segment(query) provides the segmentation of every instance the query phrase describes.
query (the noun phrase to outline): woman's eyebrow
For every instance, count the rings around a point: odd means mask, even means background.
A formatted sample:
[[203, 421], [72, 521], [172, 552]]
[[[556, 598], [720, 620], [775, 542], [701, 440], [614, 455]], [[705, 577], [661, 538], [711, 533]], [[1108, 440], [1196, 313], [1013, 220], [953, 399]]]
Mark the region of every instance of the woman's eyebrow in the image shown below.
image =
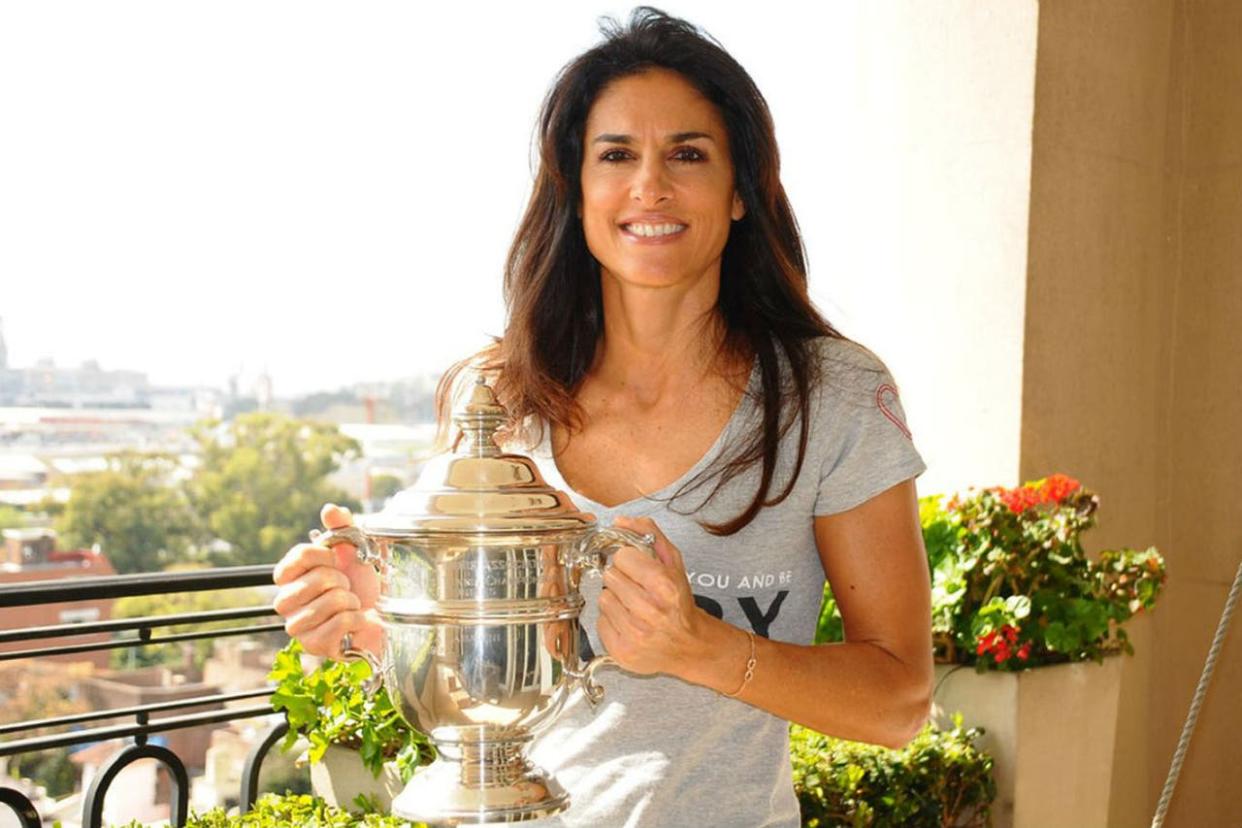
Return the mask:
[[[698, 131], [689, 131], [685, 132], [673, 133], [665, 137], [668, 143], [675, 143], [697, 139], [705, 139], [714, 142], [714, 137], [709, 133]], [[626, 145], [634, 143], [633, 137], [625, 134], [602, 133], [594, 138], [592, 143], [612, 143]]]

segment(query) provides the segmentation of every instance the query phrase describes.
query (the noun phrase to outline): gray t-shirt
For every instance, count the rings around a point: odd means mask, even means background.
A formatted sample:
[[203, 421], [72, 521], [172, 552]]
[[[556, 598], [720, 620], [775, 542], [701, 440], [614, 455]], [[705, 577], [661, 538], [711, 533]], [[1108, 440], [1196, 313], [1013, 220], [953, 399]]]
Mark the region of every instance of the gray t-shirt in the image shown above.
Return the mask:
[[[717, 537], [703, 530], [695, 519], [716, 522], [735, 517], [751, 500], [757, 488], [758, 466], [732, 480], [703, 507], [710, 484], [669, 504], [668, 498], [745, 435], [760, 427], [759, 372], [753, 369], [749, 389], [712, 448], [682, 478], [657, 493], [610, 508], [591, 501], [568, 487], [552, 459], [548, 436], [530, 452], [550, 485], [566, 491], [580, 508], [594, 513], [603, 526], [619, 515], [653, 518], [682, 554], [697, 604], [729, 623], [772, 639], [806, 645], [813, 641], [826, 578], [813, 535], [813, 517], [846, 511], [900, 482], [918, 476], [926, 467], [912, 443], [891, 375], [870, 352], [848, 341], [823, 339], [817, 348], [825, 378], [813, 395], [808, 446], [803, 468], [788, 499], [761, 510], [751, 523], [733, 536]], [[538, 735], [530, 755], [535, 764], [553, 773], [572, 797], [569, 811], [529, 825], [601, 828], [651, 826], [674, 828], [708, 823], [721, 827], [798, 826], [801, 818], [792, 787], [787, 722], [752, 706], [669, 676], [636, 676], [615, 668], [596, 673], [607, 693], [595, 710], [577, 693], [554, 724]], [[596, 631], [599, 578], [584, 578], [582, 625], [594, 654], [604, 652]], [[773, 494], [782, 490], [792, 473], [799, 430], [795, 423], [781, 445]]]

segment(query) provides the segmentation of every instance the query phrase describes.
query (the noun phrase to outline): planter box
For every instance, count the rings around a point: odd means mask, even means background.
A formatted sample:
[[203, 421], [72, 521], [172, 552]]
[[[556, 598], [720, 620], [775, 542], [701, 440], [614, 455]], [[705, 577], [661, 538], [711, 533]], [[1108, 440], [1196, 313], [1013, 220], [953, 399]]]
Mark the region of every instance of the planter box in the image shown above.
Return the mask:
[[1122, 657], [1110, 656], [1102, 665], [1090, 662], [1046, 666], [1015, 673], [999, 672], [976, 673], [972, 666], [936, 665], [936, 684], [932, 717], [941, 727], [951, 727], [951, 713], [961, 711], [964, 725], [987, 729], [977, 744], [993, 756], [997, 795], [992, 814], [996, 828], [1107, 827], [1122, 664]]
[[327, 749], [321, 761], [310, 765], [310, 776], [313, 793], [331, 805], [356, 813], [360, 811], [354, 800], [360, 793], [375, 801], [379, 813], [389, 813], [392, 799], [405, 787], [395, 763], [386, 762], [379, 778], [374, 777], [363, 763], [357, 751], [331, 744]]

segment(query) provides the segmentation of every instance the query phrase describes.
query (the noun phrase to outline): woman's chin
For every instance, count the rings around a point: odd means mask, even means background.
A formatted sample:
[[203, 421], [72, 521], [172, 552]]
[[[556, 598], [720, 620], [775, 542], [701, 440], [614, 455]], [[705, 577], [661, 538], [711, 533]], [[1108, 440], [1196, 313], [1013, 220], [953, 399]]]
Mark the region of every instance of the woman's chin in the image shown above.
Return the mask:
[[630, 269], [618, 272], [604, 269], [605, 276], [610, 278], [619, 286], [626, 288], [656, 289], [689, 286], [703, 278], [707, 274], [700, 274], [696, 277], [691, 275], [680, 269], [643, 267]]

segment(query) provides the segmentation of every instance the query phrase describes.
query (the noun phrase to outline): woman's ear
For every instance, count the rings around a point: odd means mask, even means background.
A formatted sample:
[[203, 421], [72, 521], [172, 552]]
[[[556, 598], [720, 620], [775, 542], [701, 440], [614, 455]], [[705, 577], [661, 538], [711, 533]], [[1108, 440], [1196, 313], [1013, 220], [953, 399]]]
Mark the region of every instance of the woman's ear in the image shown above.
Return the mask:
[[736, 190], [733, 195], [733, 200], [731, 214], [732, 221], [737, 221], [744, 217], [746, 213], [745, 205]]

